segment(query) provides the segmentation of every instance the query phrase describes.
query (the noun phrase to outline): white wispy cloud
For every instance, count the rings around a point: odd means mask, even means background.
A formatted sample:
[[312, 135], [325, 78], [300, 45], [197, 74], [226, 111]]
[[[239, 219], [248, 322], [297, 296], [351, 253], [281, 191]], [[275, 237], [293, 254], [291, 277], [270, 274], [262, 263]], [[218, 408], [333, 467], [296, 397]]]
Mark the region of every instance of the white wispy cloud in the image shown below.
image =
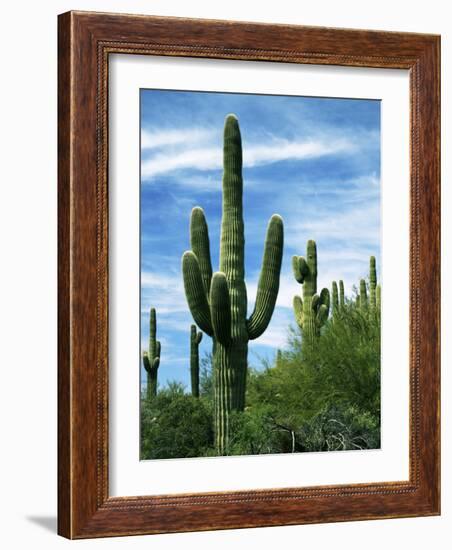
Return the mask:
[[[265, 165], [284, 160], [299, 160], [322, 157], [341, 153], [345, 154], [354, 152], [357, 146], [353, 141], [346, 139], [291, 141], [286, 139], [274, 138], [267, 144], [251, 144], [244, 146], [243, 155], [244, 166], [251, 167]], [[156, 154], [143, 160], [141, 167], [142, 178], [148, 180], [155, 176], [183, 169], [191, 169], [202, 171], [217, 169], [222, 169], [222, 147], [200, 147], [198, 148], [181, 148], [163, 153]], [[184, 183], [182, 178], [179, 183]]]
[[300, 236], [304, 236], [304, 239], [326, 240], [331, 239], [348, 241], [355, 247], [362, 243], [378, 246], [380, 237], [379, 229], [380, 211], [379, 201], [371, 201], [369, 205], [361, 202], [352, 208], [336, 212], [332, 208], [325, 213], [315, 212], [303, 219], [293, 218], [284, 220], [285, 226], [285, 245], [290, 248], [298, 248], [300, 244]]
[[184, 128], [182, 129], [174, 129], [150, 131], [143, 129], [141, 133], [141, 149], [146, 150], [153, 149], [165, 146], [171, 146], [189, 143], [197, 143], [209, 140], [215, 137], [216, 133], [212, 130], [204, 128]]
[[142, 299], [142, 312], [148, 312], [150, 307], [155, 307], [159, 314], [165, 314], [183, 312], [187, 311], [187, 304], [183, 288], [182, 275], [177, 273], [164, 274], [147, 271], [143, 271], [141, 275]]

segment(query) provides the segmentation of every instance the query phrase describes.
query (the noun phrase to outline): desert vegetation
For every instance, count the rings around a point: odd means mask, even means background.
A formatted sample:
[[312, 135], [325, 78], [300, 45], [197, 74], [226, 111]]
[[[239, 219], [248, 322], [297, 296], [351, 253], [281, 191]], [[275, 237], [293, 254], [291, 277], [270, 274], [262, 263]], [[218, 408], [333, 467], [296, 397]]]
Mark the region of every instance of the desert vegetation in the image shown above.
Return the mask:
[[[284, 244], [283, 219], [276, 213], [269, 221], [255, 304], [252, 314], [247, 317], [247, 292], [245, 280], [245, 256], [241, 135], [237, 118], [229, 114], [224, 127], [224, 167], [219, 271], [213, 273], [207, 222], [201, 206], [192, 209], [190, 225], [190, 250], [184, 253], [182, 260], [182, 277], [188, 306], [195, 324], [186, 329], [190, 341], [190, 356], [187, 361], [191, 382], [191, 392], [177, 381], [159, 389], [157, 375], [164, 361], [157, 335], [156, 309], [150, 309], [149, 348], [143, 355], [143, 364], [147, 374], [147, 384], [141, 398], [141, 459], [207, 456], [372, 449], [380, 447], [380, 313], [381, 287], [377, 284], [376, 258], [370, 256], [368, 280], [360, 279], [358, 289], [346, 295], [343, 281], [331, 281], [331, 289], [317, 290], [317, 244], [312, 238], [306, 242], [306, 256], [294, 256], [292, 260], [293, 276], [301, 286], [301, 293], [293, 297], [294, 324], [289, 330], [287, 347], [275, 350], [274, 361], [263, 361], [256, 369], [249, 366], [248, 342], [262, 336], [270, 322], [277, 299]], [[198, 347], [204, 334], [211, 338], [211, 351], [200, 359]]]

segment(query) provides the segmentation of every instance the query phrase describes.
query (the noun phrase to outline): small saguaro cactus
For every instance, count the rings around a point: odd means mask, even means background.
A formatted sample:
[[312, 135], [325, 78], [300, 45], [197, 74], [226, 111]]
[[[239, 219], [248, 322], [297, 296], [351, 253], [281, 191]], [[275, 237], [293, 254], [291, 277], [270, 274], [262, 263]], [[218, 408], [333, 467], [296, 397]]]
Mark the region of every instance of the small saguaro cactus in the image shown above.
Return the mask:
[[339, 294], [338, 291], [338, 286], [335, 280], [332, 283], [332, 313], [333, 317], [337, 316], [339, 312], [343, 309], [345, 304], [344, 287], [343, 281], [339, 279]]
[[235, 115], [228, 115], [225, 120], [223, 158], [223, 193], [220, 250], [220, 270], [212, 275], [208, 229], [203, 210], [199, 207], [192, 209], [190, 231], [191, 250], [183, 253], [182, 266], [186, 298], [194, 320], [201, 330], [213, 338], [214, 398], [214, 426], [216, 450], [219, 455], [227, 454], [229, 443], [229, 418], [232, 411], [244, 410], [247, 368], [248, 341], [259, 337], [266, 329], [271, 319], [278, 294], [283, 248], [283, 222], [281, 216], [273, 215], [268, 226], [261, 272], [258, 285], [255, 307], [251, 316], [247, 318], [247, 296], [245, 280], [244, 249], [244, 226], [242, 200], [243, 191], [242, 170], [242, 148], [239, 124]]
[[191, 392], [194, 397], [199, 397], [199, 345], [201, 341], [203, 336], [203, 332], [197, 332], [196, 325], [191, 325], [190, 340], [190, 363], [191, 385]]
[[333, 281], [332, 284], [332, 301], [331, 299], [332, 305], [332, 311], [333, 317], [336, 316], [339, 311], [339, 304], [338, 287], [336, 281]]
[[376, 296], [377, 278], [376, 265], [376, 261], [374, 256], [370, 256], [369, 282], [369, 304], [371, 310], [375, 310], [376, 306]]
[[361, 279], [360, 282], [359, 290], [359, 294], [357, 297], [357, 304], [361, 311], [366, 311], [368, 308], [368, 304], [367, 287], [365, 279]]
[[144, 367], [147, 373], [147, 398], [150, 399], [157, 394], [157, 374], [160, 363], [161, 345], [160, 341], [156, 340], [156, 333], [157, 327], [156, 316], [156, 312], [155, 308], [151, 308], [150, 312], [149, 345], [149, 350], [143, 353], [143, 361]]
[[297, 295], [294, 297], [293, 304], [296, 321], [302, 330], [304, 343], [311, 346], [313, 345], [320, 334], [320, 330], [327, 320], [329, 313], [330, 295], [328, 289], [323, 288], [319, 296], [317, 293], [317, 252], [315, 240], [309, 240], [307, 244], [307, 253], [306, 258], [299, 256], [293, 256], [292, 261], [293, 272], [296, 280], [303, 285], [303, 298]]
[[343, 280], [339, 280], [339, 306], [341, 310], [345, 305], [345, 300], [344, 285]]

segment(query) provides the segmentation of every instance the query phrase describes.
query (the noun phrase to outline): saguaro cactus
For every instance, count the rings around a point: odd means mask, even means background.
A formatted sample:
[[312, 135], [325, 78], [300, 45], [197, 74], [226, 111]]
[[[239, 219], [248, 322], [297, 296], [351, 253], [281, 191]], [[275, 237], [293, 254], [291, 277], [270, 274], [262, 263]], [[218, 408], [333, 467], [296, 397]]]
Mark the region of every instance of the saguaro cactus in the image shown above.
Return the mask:
[[251, 316], [247, 319], [247, 297], [245, 281], [244, 252], [244, 227], [242, 203], [243, 186], [242, 175], [242, 146], [238, 121], [235, 115], [228, 115], [225, 119], [223, 161], [224, 166], [223, 181], [223, 194], [220, 251], [220, 270], [212, 275], [208, 229], [203, 210], [198, 207], [192, 210], [190, 229], [191, 237], [191, 251], [184, 252], [182, 264], [185, 292], [188, 304], [194, 320], [201, 330], [213, 338], [214, 392], [214, 421], [216, 448], [219, 455], [228, 453], [229, 431], [229, 417], [232, 410], [244, 410], [247, 366], [248, 341], [259, 337], [266, 329], [272, 316], [278, 292], [283, 249], [283, 222], [281, 216], [273, 215], [268, 226], [261, 272], [259, 280], [255, 307]]
[[150, 312], [149, 345], [149, 351], [143, 353], [143, 361], [144, 367], [147, 373], [147, 398], [149, 399], [156, 395], [157, 391], [157, 374], [160, 363], [161, 345], [160, 341], [156, 340], [156, 333], [157, 327], [156, 316], [156, 312], [155, 308], [151, 308]]
[[199, 397], [199, 345], [202, 339], [203, 333], [201, 332], [197, 332], [196, 325], [191, 325], [190, 340], [190, 362], [191, 384], [191, 392], [194, 397]]
[[376, 297], [377, 282], [376, 261], [374, 256], [370, 257], [369, 281], [369, 300], [370, 310], [373, 311], [376, 309], [377, 305], [377, 295]]
[[366, 311], [368, 308], [368, 304], [367, 287], [365, 279], [361, 279], [360, 281], [359, 294], [357, 297], [357, 304], [361, 310], [362, 311]]
[[337, 315], [339, 311], [339, 302], [338, 287], [336, 281], [333, 281], [332, 284], [332, 301], [331, 299], [332, 305], [332, 311], [333, 317]]
[[381, 293], [380, 285], [377, 285], [377, 281], [376, 260], [374, 256], [370, 256], [369, 267], [369, 297], [367, 294], [367, 286], [364, 279], [360, 279], [360, 287], [359, 294], [357, 297], [357, 304], [362, 311], [370, 310], [368, 311], [373, 312], [380, 309]]
[[320, 329], [327, 320], [329, 312], [330, 297], [328, 289], [323, 288], [319, 296], [317, 293], [317, 251], [315, 241], [309, 240], [307, 244], [307, 254], [306, 258], [299, 256], [293, 256], [292, 261], [293, 272], [296, 280], [303, 285], [303, 298], [297, 295], [294, 298], [293, 305], [296, 320], [303, 332], [303, 343], [312, 346], [320, 334]]
[[339, 294], [338, 291], [338, 286], [335, 280], [332, 283], [332, 313], [333, 317], [337, 316], [339, 312], [343, 309], [345, 304], [344, 285], [343, 281], [339, 279]]
[[343, 280], [339, 280], [339, 306], [341, 309], [343, 308], [345, 304], [345, 300], [344, 285]]

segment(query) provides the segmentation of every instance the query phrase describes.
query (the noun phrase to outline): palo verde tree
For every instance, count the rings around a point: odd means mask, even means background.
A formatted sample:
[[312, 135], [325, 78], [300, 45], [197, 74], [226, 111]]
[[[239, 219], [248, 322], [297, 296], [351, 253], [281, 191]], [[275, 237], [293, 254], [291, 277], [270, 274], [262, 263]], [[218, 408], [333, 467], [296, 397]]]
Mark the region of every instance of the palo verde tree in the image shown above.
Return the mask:
[[161, 343], [156, 338], [157, 325], [155, 308], [151, 308], [150, 312], [149, 345], [149, 350], [143, 353], [143, 361], [144, 367], [147, 373], [147, 388], [146, 390], [148, 400], [157, 394], [157, 374], [160, 363]]
[[223, 192], [219, 271], [212, 275], [212, 270], [207, 223], [202, 209], [198, 207], [193, 209], [191, 216], [190, 231], [191, 250], [183, 253], [182, 266], [186, 298], [194, 320], [201, 330], [213, 338], [214, 396], [214, 426], [216, 451], [219, 455], [228, 454], [229, 428], [229, 418], [232, 411], [244, 411], [247, 367], [248, 341], [258, 338], [266, 329], [272, 316], [279, 289], [279, 281], [283, 250], [283, 221], [279, 215], [273, 215], [268, 225], [262, 267], [258, 285], [255, 307], [251, 316], [247, 318], [247, 294], [245, 280], [244, 241], [244, 226], [242, 200], [243, 191], [242, 168], [242, 146], [238, 118], [234, 115], [228, 115], [225, 119], [223, 157]]

